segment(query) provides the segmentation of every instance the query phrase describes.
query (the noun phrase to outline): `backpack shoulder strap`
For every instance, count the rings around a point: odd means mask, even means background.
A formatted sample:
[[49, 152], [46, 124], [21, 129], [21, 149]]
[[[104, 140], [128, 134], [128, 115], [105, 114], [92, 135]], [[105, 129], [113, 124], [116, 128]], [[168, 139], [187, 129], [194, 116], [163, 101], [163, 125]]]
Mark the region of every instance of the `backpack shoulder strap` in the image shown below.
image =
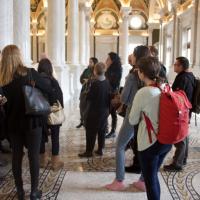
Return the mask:
[[146, 127], [148, 132], [149, 142], [152, 143], [152, 137], [151, 132], [153, 131], [154, 134], [156, 135], [156, 134], [151, 121], [149, 118], [150, 117], [146, 117], [148, 116], [143, 112], [144, 119], [146, 124]]

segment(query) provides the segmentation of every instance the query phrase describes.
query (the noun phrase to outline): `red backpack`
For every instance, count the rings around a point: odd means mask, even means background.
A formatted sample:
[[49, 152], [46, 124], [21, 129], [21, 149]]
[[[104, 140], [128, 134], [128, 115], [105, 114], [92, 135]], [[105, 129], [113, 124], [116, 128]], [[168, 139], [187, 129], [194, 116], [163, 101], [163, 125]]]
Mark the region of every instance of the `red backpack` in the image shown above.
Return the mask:
[[[189, 121], [189, 111], [192, 107], [192, 106], [183, 90], [176, 91], [172, 91], [169, 85], [167, 85], [163, 90], [161, 89], [160, 101], [159, 116], [159, 123], [157, 137], [158, 141], [163, 144], [174, 144], [179, 142], [183, 140], [188, 135]], [[143, 112], [147, 128], [149, 137], [150, 143], [152, 143], [151, 132], [152, 131], [155, 133], [154, 129], [150, 120]]]

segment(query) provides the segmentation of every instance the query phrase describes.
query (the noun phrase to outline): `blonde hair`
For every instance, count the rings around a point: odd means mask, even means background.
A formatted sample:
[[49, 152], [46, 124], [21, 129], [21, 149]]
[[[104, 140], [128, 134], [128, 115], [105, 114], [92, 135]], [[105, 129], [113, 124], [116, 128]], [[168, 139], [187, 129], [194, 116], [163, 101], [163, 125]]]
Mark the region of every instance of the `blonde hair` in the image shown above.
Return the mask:
[[102, 62], [98, 62], [94, 67], [94, 69], [97, 75], [103, 75], [105, 73], [106, 69], [106, 67], [104, 63]]
[[9, 84], [13, 79], [15, 74], [22, 75], [20, 76], [24, 76], [27, 74], [27, 70], [24, 66], [21, 58], [21, 54], [19, 48], [15, 45], [7, 45], [3, 50], [1, 55], [0, 68], [0, 86], [3, 86]]

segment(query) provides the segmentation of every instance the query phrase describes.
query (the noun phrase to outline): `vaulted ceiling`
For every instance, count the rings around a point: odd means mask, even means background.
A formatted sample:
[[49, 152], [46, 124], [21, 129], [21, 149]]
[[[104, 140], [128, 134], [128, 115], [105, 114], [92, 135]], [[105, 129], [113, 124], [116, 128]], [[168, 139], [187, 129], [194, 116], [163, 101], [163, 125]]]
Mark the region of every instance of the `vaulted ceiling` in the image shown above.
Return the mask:
[[[139, 14], [145, 19], [146, 23], [154, 23], [159, 22], [160, 17], [167, 14], [169, 11], [169, 4], [172, 3], [177, 3], [182, 4], [186, 1], [190, 1], [188, 0], [77, 0], [81, 3], [83, 3], [88, 2], [91, 6], [93, 13], [92, 11], [91, 19], [92, 17], [96, 23], [97, 21], [99, 16], [102, 15], [105, 17], [101, 17], [101, 21], [105, 21], [103, 20], [110, 18], [114, 21], [114, 23], [113, 27], [118, 28], [118, 23], [120, 19], [121, 15], [120, 11], [122, 6], [123, 7], [131, 7], [132, 11], [131, 13], [134, 14]], [[36, 20], [38, 24], [38, 29], [44, 29], [45, 25], [46, 18], [45, 15], [45, 9], [47, 5], [48, 0], [30, 0], [31, 2], [31, 19], [35, 21]], [[68, 0], [66, 0], [66, 13], [68, 13], [67, 4], [68, 6]]]

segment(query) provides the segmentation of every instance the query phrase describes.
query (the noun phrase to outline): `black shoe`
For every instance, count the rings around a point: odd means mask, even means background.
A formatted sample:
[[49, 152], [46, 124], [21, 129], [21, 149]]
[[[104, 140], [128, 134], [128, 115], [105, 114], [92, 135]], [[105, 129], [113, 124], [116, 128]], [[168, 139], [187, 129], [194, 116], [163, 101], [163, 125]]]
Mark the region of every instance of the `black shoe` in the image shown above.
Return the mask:
[[30, 200], [40, 200], [42, 196], [42, 191], [40, 190], [35, 191], [37, 192], [31, 192], [30, 196]]
[[164, 165], [163, 170], [166, 171], [173, 172], [177, 172], [182, 171], [182, 167], [174, 165], [175, 164], [172, 164], [168, 165]]
[[96, 149], [95, 154], [99, 156], [103, 156], [103, 151], [101, 150], [97, 150]]
[[141, 172], [141, 168], [140, 167], [135, 165], [132, 165], [128, 167], [125, 167], [125, 171], [128, 173], [133, 173], [140, 174]]
[[4, 154], [7, 154], [12, 153], [11, 149], [6, 148], [1, 145], [0, 147], [0, 151]]
[[21, 192], [17, 192], [17, 194], [18, 200], [25, 200], [25, 192], [23, 191], [19, 191]]
[[75, 127], [77, 128], [81, 128], [83, 125], [83, 123], [80, 123], [80, 124]]
[[3, 160], [0, 160], [0, 167], [4, 167], [8, 164], [7, 161]]
[[85, 152], [81, 154], [79, 154], [77, 155], [81, 158], [87, 158], [92, 157], [92, 153], [89, 153]]
[[107, 139], [116, 137], [116, 136], [115, 132], [112, 131], [106, 135], [105, 138]]

